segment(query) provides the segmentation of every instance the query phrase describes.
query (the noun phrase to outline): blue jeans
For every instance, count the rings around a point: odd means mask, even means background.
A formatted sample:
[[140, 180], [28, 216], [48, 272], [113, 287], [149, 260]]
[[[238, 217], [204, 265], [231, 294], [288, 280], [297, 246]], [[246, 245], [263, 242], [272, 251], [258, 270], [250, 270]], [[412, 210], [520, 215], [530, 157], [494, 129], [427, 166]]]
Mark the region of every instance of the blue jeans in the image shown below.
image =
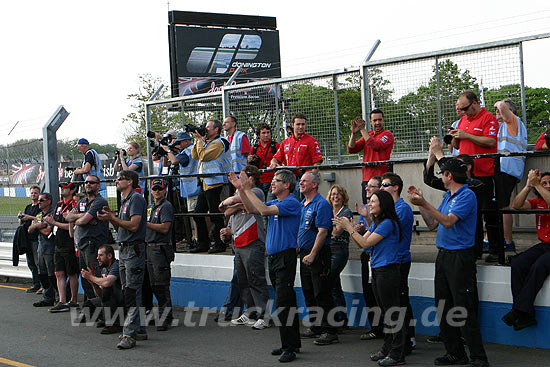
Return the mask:
[[[340, 275], [347, 263], [349, 256], [349, 243], [344, 244], [342, 243], [331, 243], [331, 278], [332, 284], [331, 291], [333, 302], [335, 307], [341, 307], [346, 308], [346, 303], [341, 283]], [[347, 320], [347, 316], [346, 312], [340, 311], [335, 314], [335, 320], [340, 321]]]

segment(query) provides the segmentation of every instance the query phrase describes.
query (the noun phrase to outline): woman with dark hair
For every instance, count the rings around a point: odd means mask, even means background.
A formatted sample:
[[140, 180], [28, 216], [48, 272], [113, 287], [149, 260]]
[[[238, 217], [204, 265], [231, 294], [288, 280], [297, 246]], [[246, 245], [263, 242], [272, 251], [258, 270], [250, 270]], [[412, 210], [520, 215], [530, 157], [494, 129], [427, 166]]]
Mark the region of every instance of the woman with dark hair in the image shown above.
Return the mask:
[[[332, 229], [330, 246], [331, 248], [331, 278], [332, 288], [331, 292], [334, 306], [344, 309], [335, 313], [335, 321], [342, 324], [343, 328], [347, 325], [346, 303], [341, 283], [340, 275], [347, 263], [349, 256], [349, 235], [340, 225], [334, 224]], [[347, 207], [349, 199], [346, 189], [340, 185], [336, 184], [330, 188], [326, 198], [333, 208], [333, 217], [339, 217], [352, 218], [352, 211]]]
[[334, 218], [332, 222], [344, 228], [359, 247], [364, 249], [373, 247], [371, 258], [372, 279], [375, 298], [382, 311], [380, 316], [385, 320], [391, 319], [391, 323], [384, 324], [384, 343], [380, 351], [371, 354], [370, 358], [381, 366], [390, 366], [401, 365], [405, 363], [403, 353], [404, 339], [404, 327], [405, 310], [400, 309], [400, 271], [398, 253], [398, 246], [402, 236], [401, 225], [397, 216], [393, 199], [389, 193], [384, 191], [377, 191], [371, 195], [368, 205], [373, 221], [366, 233], [362, 236], [355, 231], [353, 223], [344, 218]]

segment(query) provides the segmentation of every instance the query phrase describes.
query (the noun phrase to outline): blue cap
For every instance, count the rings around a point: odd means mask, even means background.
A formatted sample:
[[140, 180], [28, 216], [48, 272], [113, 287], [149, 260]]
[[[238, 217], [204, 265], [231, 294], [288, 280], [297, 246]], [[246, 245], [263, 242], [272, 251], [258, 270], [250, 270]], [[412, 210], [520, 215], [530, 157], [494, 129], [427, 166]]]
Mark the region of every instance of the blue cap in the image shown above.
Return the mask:
[[80, 139], [79, 139], [76, 145], [89, 145], [89, 141], [87, 139], [83, 138], [82, 138]]
[[187, 140], [193, 140], [193, 137], [187, 132], [178, 132], [176, 135], [176, 139], [175, 143], [179, 143], [180, 141]]

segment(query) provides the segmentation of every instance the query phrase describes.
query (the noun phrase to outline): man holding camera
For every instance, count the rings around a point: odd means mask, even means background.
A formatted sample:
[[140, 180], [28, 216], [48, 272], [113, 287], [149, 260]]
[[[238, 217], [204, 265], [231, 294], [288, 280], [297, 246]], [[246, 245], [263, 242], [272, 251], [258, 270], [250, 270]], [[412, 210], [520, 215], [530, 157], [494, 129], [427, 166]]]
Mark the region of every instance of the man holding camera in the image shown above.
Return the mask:
[[[479, 105], [476, 94], [470, 91], [466, 91], [460, 95], [456, 103], [456, 108], [464, 112], [464, 116], [461, 118], [457, 129], [449, 131], [453, 138], [452, 143], [454, 147], [459, 149], [460, 154], [474, 155], [478, 154], [497, 153], [497, 138], [499, 129], [499, 125], [494, 115]], [[481, 187], [481, 197], [485, 200], [481, 203], [482, 209], [489, 209], [497, 203], [492, 199], [495, 197], [494, 188], [494, 178], [495, 172], [492, 158], [478, 158], [474, 160], [473, 175], [485, 184]], [[484, 214], [485, 223], [489, 242], [489, 254], [485, 262], [496, 262], [498, 259], [498, 219], [495, 213]], [[504, 245], [500, 242], [500, 246]]]
[[225, 130], [227, 138], [230, 144], [230, 151], [232, 170], [235, 172], [240, 172], [247, 164], [247, 157], [251, 150], [249, 139], [245, 133], [236, 130], [237, 121], [235, 117], [231, 115], [225, 117], [223, 124], [223, 129]]
[[[261, 169], [266, 169], [270, 163], [281, 144], [272, 141], [272, 131], [270, 126], [265, 123], [260, 123], [257, 127], [256, 132], [259, 139], [257, 143], [253, 147], [252, 154], [248, 156], [248, 163], [256, 166]], [[267, 197], [269, 193], [271, 182], [274, 176], [274, 172], [262, 172], [260, 178], [260, 184], [259, 186]]]
[[[200, 186], [194, 213], [203, 213], [208, 212], [214, 214], [220, 213], [219, 208], [221, 192], [224, 184], [228, 184], [227, 174], [231, 169], [231, 160], [229, 152], [230, 144], [226, 139], [220, 136], [222, 125], [219, 120], [209, 120], [205, 126], [205, 136], [200, 135], [198, 131], [192, 131], [195, 138], [195, 143], [192, 150], [192, 158], [198, 161], [198, 173], [203, 174], [213, 174], [215, 175], [200, 178]], [[223, 216], [215, 215], [209, 218], [214, 226], [213, 234], [215, 243], [212, 247], [206, 225], [206, 221], [204, 217], [195, 216], [194, 220], [196, 224], [198, 239], [198, 245], [190, 252], [195, 253], [207, 252], [210, 253], [216, 253], [225, 251], [226, 247], [220, 239], [220, 231], [224, 226]]]

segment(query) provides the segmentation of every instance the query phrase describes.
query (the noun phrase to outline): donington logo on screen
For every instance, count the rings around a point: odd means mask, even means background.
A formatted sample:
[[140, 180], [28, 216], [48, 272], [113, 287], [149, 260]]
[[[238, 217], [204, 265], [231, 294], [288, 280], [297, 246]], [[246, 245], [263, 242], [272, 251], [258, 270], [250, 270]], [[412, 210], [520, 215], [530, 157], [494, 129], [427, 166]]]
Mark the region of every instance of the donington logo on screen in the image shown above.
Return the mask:
[[[218, 47], [195, 47], [192, 51], [187, 62], [187, 70], [189, 73], [206, 74], [223, 74], [232, 71], [242, 65], [243, 69], [252, 68], [267, 69], [271, 68], [272, 64], [268, 62], [254, 62], [262, 45], [262, 38], [258, 35], [248, 35], [228, 33], [224, 35]], [[245, 69], [240, 72], [246, 72]]]

